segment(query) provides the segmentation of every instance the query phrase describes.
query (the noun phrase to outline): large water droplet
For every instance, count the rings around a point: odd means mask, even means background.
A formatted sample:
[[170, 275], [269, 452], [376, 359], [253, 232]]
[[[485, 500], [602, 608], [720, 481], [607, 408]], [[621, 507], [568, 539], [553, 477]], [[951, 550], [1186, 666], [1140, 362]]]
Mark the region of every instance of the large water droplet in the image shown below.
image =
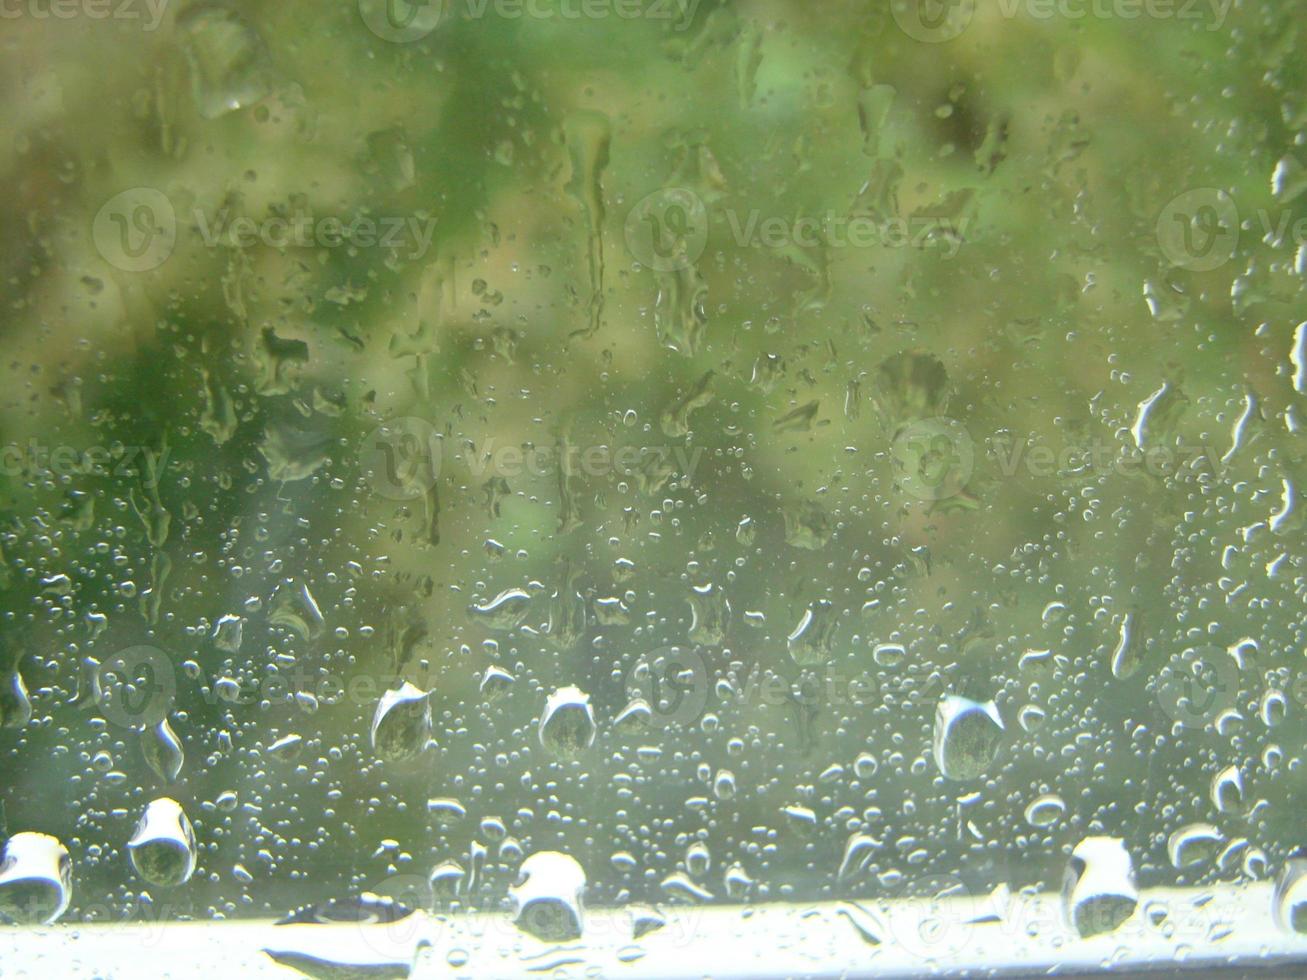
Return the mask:
[[596, 733], [596, 723], [588, 695], [575, 686], [560, 688], [549, 696], [539, 724], [539, 742], [546, 751], [559, 758], [574, 758], [593, 744]]
[[1074, 849], [1064, 876], [1062, 895], [1067, 922], [1083, 938], [1114, 931], [1132, 915], [1138, 903], [1138, 893], [1134, 882], [1132, 861], [1121, 839], [1107, 837], [1091, 837], [1083, 839]]
[[205, 119], [213, 119], [248, 106], [265, 98], [272, 91], [274, 76], [264, 41], [254, 29], [234, 11], [213, 4], [199, 4], [189, 8], [177, 18], [177, 33], [183, 40], [185, 56], [190, 69], [193, 93], [198, 111]]
[[984, 775], [996, 757], [1002, 741], [1004, 726], [994, 701], [980, 703], [957, 695], [947, 695], [940, 701], [936, 711], [934, 735], [934, 757], [939, 768], [946, 778], [957, 780], [975, 779]]
[[196, 861], [196, 842], [193, 829], [181, 806], [173, 798], [157, 798], [148, 804], [128, 845], [129, 856], [133, 867], [140, 877], [151, 884], [164, 887], [175, 887], [188, 881], [194, 872]]
[[544, 941], [555, 942], [571, 941], [580, 938], [583, 930], [583, 911], [582, 898], [586, 882], [585, 872], [576, 860], [563, 853], [547, 851], [532, 854], [523, 863], [518, 884], [510, 890], [515, 907], [515, 921], [518, 927]]
[[1273, 916], [1278, 926], [1283, 930], [1301, 935], [1307, 935], [1307, 856], [1296, 856], [1288, 859], [1277, 878], [1273, 895]]
[[422, 751], [431, 735], [432, 722], [430, 702], [427, 693], [406, 681], [400, 688], [386, 692], [378, 703], [371, 729], [371, 743], [376, 756], [383, 761], [392, 762], [411, 759]]
[[72, 892], [71, 861], [67, 849], [55, 838], [45, 834], [23, 832], [14, 835], [6, 843], [0, 865], [0, 917], [22, 925], [49, 924], [57, 920], [68, 907]]

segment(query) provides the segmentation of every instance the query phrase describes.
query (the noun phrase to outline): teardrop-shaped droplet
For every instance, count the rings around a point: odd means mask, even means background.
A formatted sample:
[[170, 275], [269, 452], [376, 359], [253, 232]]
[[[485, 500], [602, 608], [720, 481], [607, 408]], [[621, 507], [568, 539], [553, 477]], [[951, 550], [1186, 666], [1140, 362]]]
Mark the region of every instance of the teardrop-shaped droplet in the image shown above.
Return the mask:
[[875, 851], [881, 847], [881, 842], [877, 841], [868, 834], [856, 833], [850, 836], [846, 844], [843, 857], [838, 871], [837, 878], [842, 880], [863, 870]]
[[511, 630], [520, 625], [525, 619], [530, 606], [531, 596], [523, 589], [516, 588], [503, 591], [492, 599], [482, 604], [474, 604], [469, 607], [469, 615], [481, 625], [493, 630]]
[[1133, 676], [1140, 668], [1143, 658], [1143, 643], [1136, 636], [1135, 613], [1124, 613], [1121, 618], [1118, 629], [1118, 637], [1111, 656], [1110, 665], [1113, 676], [1118, 679], [1127, 679]]
[[24, 727], [32, 718], [32, 708], [30, 699], [21, 675], [17, 669], [12, 669], [0, 676], [0, 726], [13, 729]]
[[160, 779], [168, 783], [175, 781], [180, 773], [184, 762], [184, 751], [181, 743], [166, 718], [157, 724], [143, 728], [141, 732], [141, 743], [142, 753], [147, 763]]

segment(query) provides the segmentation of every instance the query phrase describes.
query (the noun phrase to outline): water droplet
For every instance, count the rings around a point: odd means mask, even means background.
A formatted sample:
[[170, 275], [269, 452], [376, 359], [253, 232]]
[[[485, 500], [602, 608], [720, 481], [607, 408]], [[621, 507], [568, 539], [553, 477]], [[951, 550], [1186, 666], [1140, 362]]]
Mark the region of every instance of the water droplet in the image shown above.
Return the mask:
[[1067, 807], [1061, 797], [1055, 794], [1044, 794], [1035, 799], [1026, 807], [1024, 815], [1026, 821], [1031, 827], [1042, 828], [1049, 827], [1057, 823], [1065, 813]]
[[947, 695], [940, 701], [936, 711], [934, 735], [934, 756], [937, 765], [946, 778], [957, 780], [977, 779], [984, 775], [997, 756], [1002, 741], [1004, 726], [994, 701], [981, 703], [955, 695]]
[[1068, 923], [1084, 938], [1114, 931], [1130, 918], [1138, 903], [1138, 892], [1135, 885], [1131, 858], [1122, 840], [1108, 837], [1090, 837], [1084, 839], [1074, 848], [1064, 876], [1062, 894], [1064, 910]]
[[200, 3], [189, 8], [177, 18], [177, 33], [183, 40], [183, 49], [189, 67], [196, 106], [204, 118], [213, 119], [256, 103], [272, 91], [274, 78], [264, 41], [254, 29], [234, 11], [217, 5]]
[[176, 780], [183, 766], [184, 756], [182, 745], [166, 719], [156, 725], [144, 728], [141, 732], [141, 744], [143, 756], [150, 767], [161, 780], [170, 783]]
[[69, 906], [72, 889], [72, 867], [68, 851], [60, 841], [46, 834], [22, 832], [14, 835], [6, 842], [0, 865], [0, 917], [22, 925], [49, 924], [55, 922]]
[[686, 870], [693, 878], [702, 878], [711, 869], [711, 856], [709, 850], [703, 842], [694, 842], [687, 850], [685, 861]]
[[371, 743], [376, 756], [383, 761], [394, 762], [411, 759], [423, 751], [431, 734], [431, 708], [428, 694], [406, 681], [399, 689], [387, 691], [378, 703], [371, 729]]
[[32, 719], [32, 705], [22, 677], [16, 668], [0, 676], [0, 726], [11, 729], [22, 728]]
[[901, 644], [891, 643], [882, 643], [876, 645], [873, 650], [873, 659], [877, 665], [888, 668], [897, 667], [905, 659], [906, 653], [905, 649]]
[[1209, 824], [1193, 823], [1176, 830], [1168, 838], [1168, 856], [1173, 867], [1179, 870], [1210, 862], [1215, 855], [1223, 839], [1218, 829]]
[[515, 906], [514, 919], [519, 928], [544, 941], [563, 942], [579, 939], [583, 931], [583, 909], [582, 898], [586, 883], [585, 871], [574, 858], [559, 852], [545, 851], [530, 855], [523, 863], [518, 884], [509, 890]]
[[484, 604], [473, 604], [469, 609], [470, 616], [487, 628], [504, 631], [514, 629], [523, 623], [530, 607], [531, 597], [524, 589], [515, 588], [503, 591]]
[[181, 806], [173, 799], [164, 797], [153, 800], [148, 804], [128, 845], [128, 850], [132, 866], [140, 877], [151, 884], [163, 887], [175, 887], [188, 881], [194, 872], [196, 861], [196, 842], [193, 829]]
[[574, 758], [593, 744], [596, 734], [596, 723], [588, 695], [575, 686], [560, 688], [549, 696], [539, 723], [538, 735], [541, 746], [548, 752], [556, 757], [566, 759]]
[[515, 680], [514, 676], [501, 668], [495, 666], [491, 666], [486, 669], [480, 684], [480, 691], [485, 703], [493, 703], [501, 698], [509, 691]]
[[1273, 895], [1273, 912], [1276, 923], [1283, 930], [1300, 935], [1307, 935], [1307, 857], [1296, 856], [1288, 859], [1277, 877]]
[[303, 738], [299, 734], [290, 733], [274, 741], [267, 749], [268, 753], [276, 759], [283, 762], [293, 761], [298, 757], [303, 745]]
[[629, 909], [633, 939], [640, 939], [648, 934], [664, 928], [666, 924], [666, 917], [656, 909], [648, 906], [634, 906]]
[[830, 600], [822, 599], [811, 603], [787, 639], [788, 650], [795, 663], [801, 666], [820, 666], [830, 659], [832, 642], [838, 622], [836, 608]]
[[1211, 799], [1213, 804], [1220, 813], [1238, 813], [1242, 806], [1244, 794], [1242, 775], [1237, 766], [1230, 765], [1215, 775], [1211, 782]]

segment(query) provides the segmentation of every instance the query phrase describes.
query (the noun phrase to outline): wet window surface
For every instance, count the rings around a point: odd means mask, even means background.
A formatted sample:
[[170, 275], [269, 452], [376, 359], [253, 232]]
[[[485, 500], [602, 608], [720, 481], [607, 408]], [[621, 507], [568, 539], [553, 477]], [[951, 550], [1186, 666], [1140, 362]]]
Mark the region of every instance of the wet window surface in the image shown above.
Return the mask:
[[9, 201], [0, 219], [0, 923], [0, 950], [35, 929], [171, 923], [270, 925], [251, 946], [274, 976], [322, 975], [318, 960], [275, 950], [278, 934], [504, 919], [510, 927], [461, 944], [416, 942], [392, 960], [500, 975], [540, 968], [611, 973], [587, 952], [613, 944], [612, 976], [647, 968], [660, 932], [697, 951], [693, 975], [782, 906], [813, 923], [774, 941], [821, 964], [820, 928], [852, 943], [849, 966], [996, 967], [1008, 943], [1048, 944], [1044, 965], [1094, 969], [1146, 943], [1160, 961], [1307, 955], [1307, 853], [1301, 817], [1307, 744], [1307, 301], [1307, 5], [1297, 0], [321, 0], [0, 0], [0, 167]]

